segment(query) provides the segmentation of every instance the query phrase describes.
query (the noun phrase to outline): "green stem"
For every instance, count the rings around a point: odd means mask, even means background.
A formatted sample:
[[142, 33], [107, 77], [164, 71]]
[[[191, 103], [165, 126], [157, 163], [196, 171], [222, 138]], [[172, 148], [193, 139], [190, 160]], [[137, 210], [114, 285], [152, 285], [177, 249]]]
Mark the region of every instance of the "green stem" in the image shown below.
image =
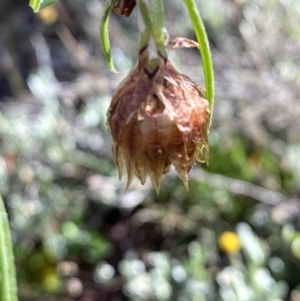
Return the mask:
[[212, 117], [213, 113], [214, 99], [214, 78], [213, 67], [208, 39], [203, 22], [194, 0], [183, 0], [188, 11], [199, 45], [200, 53], [202, 58], [206, 89], [206, 97], [209, 103], [210, 107], [210, 124]]
[[2, 199], [0, 195], [0, 301], [18, 301], [17, 292], [16, 277], [15, 273], [14, 258], [10, 232], [9, 224], [4, 204]]
[[154, 34], [156, 42], [159, 45], [165, 45], [164, 28], [165, 25], [164, 20], [164, 16], [163, 1], [161, 0], [154, 0], [152, 4], [152, 19], [154, 31]]
[[105, 7], [102, 19], [101, 18], [100, 29], [100, 39], [107, 64], [109, 68], [112, 72], [117, 72], [114, 66], [112, 57], [110, 44], [108, 31], [109, 17], [111, 11], [115, 2], [115, 0], [107, 0], [105, 3]]
[[140, 34], [145, 38], [148, 34], [148, 39], [153, 38], [155, 42], [157, 48], [165, 48], [164, 25], [164, 14], [162, 0], [154, 0], [150, 1], [140, 0], [138, 2], [138, 7], [140, 16], [139, 25]]
[[139, 50], [147, 46], [148, 52], [148, 57], [146, 62], [144, 62], [146, 69], [150, 72], [154, 71], [159, 65], [163, 62], [160, 56], [167, 57], [166, 45], [165, 40], [164, 17], [164, 13], [162, 0], [138, 0], [138, 16], [139, 18], [138, 23], [140, 34]]

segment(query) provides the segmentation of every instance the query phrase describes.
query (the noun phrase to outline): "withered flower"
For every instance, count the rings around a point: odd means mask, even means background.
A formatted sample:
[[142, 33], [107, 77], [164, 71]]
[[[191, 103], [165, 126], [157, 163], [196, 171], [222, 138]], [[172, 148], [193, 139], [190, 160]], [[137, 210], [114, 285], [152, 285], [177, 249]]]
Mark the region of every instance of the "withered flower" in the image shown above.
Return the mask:
[[146, 175], [149, 174], [154, 187], [159, 193], [162, 176], [169, 171], [172, 163], [188, 190], [188, 173], [196, 160], [200, 161], [203, 156], [202, 151], [207, 150], [203, 161], [207, 160], [208, 154], [207, 132], [210, 114], [208, 101], [204, 97], [203, 92], [204, 88], [197, 85], [188, 77], [176, 71], [170, 62], [165, 56], [158, 52], [158, 64], [154, 70], [149, 70], [147, 63], [149, 59], [149, 51], [147, 45], [140, 50], [138, 62], [128, 75], [121, 83], [114, 94], [111, 105], [107, 113], [107, 124], [114, 141], [112, 149], [114, 159], [118, 167], [120, 180], [122, 178], [124, 164], [128, 175], [126, 190], [128, 189], [135, 174], [140, 179], [141, 183], [145, 183]]

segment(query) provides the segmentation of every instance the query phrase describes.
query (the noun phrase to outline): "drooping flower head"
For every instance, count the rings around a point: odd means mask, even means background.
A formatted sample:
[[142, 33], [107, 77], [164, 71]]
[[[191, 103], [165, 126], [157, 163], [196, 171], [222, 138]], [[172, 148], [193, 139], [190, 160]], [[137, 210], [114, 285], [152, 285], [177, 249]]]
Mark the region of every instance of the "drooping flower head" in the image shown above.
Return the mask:
[[[115, 92], [107, 114], [107, 124], [113, 139], [112, 153], [118, 167], [121, 180], [125, 166], [128, 176], [126, 190], [128, 189], [134, 176], [138, 177], [143, 185], [146, 180], [146, 174], [150, 176], [153, 185], [158, 193], [159, 191], [163, 174], [168, 173], [172, 164], [188, 189], [188, 173], [197, 159], [199, 162], [203, 157], [202, 150], [207, 150], [203, 160], [207, 160], [208, 154], [207, 132], [210, 118], [210, 114], [208, 101], [204, 97], [204, 89], [196, 84], [188, 77], [176, 71], [167, 57], [166, 47], [168, 42], [166, 40], [163, 45], [159, 45], [147, 31], [144, 37], [144, 41], [140, 47], [138, 61], [128, 75], [120, 84]], [[168, 44], [174, 46], [174, 40]]]

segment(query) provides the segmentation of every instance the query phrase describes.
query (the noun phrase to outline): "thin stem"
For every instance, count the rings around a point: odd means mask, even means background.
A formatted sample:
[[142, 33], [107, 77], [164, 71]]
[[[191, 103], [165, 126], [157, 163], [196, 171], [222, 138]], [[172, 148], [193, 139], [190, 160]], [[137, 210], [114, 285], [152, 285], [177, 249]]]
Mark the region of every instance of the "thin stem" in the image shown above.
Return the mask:
[[[200, 47], [199, 48], [203, 63], [203, 67], [205, 79], [206, 91], [206, 97], [209, 103], [210, 107], [210, 112], [211, 112], [210, 116], [212, 117], [213, 113], [214, 99], [214, 78], [213, 67], [208, 39], [203, 22], [194, 0], [184, 0], [184, 2], [188, 12], [193, 25], [194, 30]], [[211, 118], [210, 122], [211, 124]]]

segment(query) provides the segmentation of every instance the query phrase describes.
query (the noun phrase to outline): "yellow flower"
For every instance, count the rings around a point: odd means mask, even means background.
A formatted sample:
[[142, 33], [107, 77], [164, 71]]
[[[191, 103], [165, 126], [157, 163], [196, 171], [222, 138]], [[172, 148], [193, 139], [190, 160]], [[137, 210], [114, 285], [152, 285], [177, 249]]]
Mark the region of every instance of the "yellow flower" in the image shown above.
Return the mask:
[[58, 274], [55, 268], [52, 267], [48, 267], [43, 270], [42, 281], [42, 285], [45, 290], [49, 292], [53, 292], [58, 291], [59, 287], [60, 289], [61, 282]]
[[56, 22], [58, 18], [58, 14], [57, 11], [54, 6], [49, 6], [45, 8], [38, 12], [37, 16], [45, 23], [50, 25]]
[[202, 149], [206, 149], [206, 160], [208, 155], [207, 132], [210, 114], [208, 101], [204, 97], [202, 87], [198, 86], [186, 76], [177, 72], [168, 59], [158, 51], [157, 64], [149, 63], [149, 54], [147, 45], [140, 50], [138, 63], [121, 83], [114, 94], [107, 116], [107, 123], [114, 142], [112, 148], [113, 156], [119, 170], [119, 176], [121, 180], [123, 173], [123, 164], [125, 164], [128, 176], [126, 190], [128, 189], [135, 174], [144, 185], [146, 179], [146, 175], [149, 174], [154, 187], [159, 193], [162, 175], [169, 172], [172, 163], [185, 185], [188, 189], [188, 179], [187, 174], [196, 160], [200, 161], [202, 157]]
[[239, 251], [241, 247], [241, 244], [239, 238], [236, 233], [229, 231], [225, 231], [218, 239], [218, 245], [221, 250], [226, 253], [234, 253]]

